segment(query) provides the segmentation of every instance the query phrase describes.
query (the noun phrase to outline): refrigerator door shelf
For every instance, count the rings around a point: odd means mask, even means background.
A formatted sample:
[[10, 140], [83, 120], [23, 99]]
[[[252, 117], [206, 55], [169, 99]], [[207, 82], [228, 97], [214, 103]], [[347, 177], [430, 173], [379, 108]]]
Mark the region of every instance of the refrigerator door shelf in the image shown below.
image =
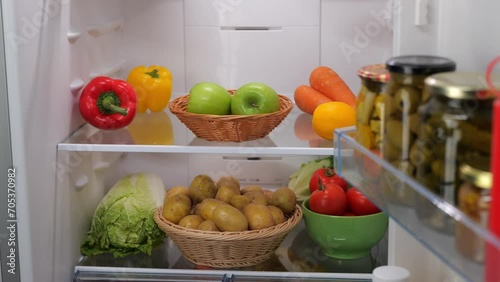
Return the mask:
[[[484, 265], [476, 263], [463, 256], [457, 251], [455, 232], [447, 233], [432, 228], [421, 216], [422, 211], [432, 214], [434, 226], [438, 223], [449, 224], [453, 226], [460, 224], [495, 249], [500, 251], [500, 239], [485, 228], [481, 227], [463, 213], [455, 206], [447, 202], [390, 164], [374, 154], [356, 142], [353, 136], [356, 127], [347, 127], [335, 131], [337, 139], [335, 149], [338, 154], [335, 162], [339, 173], [361, 191], [386, 213], [390, 215], [393, 220], [445, 263], [453, 269], [467, 281], [484, 281]], [[404, 190], [414, 197], [403, 203], [394, 200], [394, 193]], [[367, 177], [369, 171], [378, 171], [378, 178], [371, 178]], [[351, 150], [351, 156], [346, 156], [342, 153]], [[497, 268], [497, 275], [500, 276], [500, 270]]]

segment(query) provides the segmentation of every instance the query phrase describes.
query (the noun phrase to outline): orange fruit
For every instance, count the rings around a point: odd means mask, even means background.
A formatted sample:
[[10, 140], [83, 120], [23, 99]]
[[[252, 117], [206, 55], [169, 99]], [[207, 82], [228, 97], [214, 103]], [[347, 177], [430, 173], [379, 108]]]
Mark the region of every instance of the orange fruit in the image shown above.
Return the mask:
[[312, 118], [312, 123], [314, 131], [321, 137], [329, 140], [333, 140], [334, 129], [350, 126], [354, 126], [356, 121], [355, 109], [349, 105], [345, 103], [341, 102], [328, 102], [320, 105], [314, 110]]

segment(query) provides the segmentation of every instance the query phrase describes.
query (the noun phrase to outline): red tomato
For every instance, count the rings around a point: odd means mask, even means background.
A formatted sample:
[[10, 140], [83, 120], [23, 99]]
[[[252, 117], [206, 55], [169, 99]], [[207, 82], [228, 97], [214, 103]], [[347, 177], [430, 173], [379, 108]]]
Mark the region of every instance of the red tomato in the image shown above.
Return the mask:
[[317, 213], [325, 214], [330, 215], [342, 215], [346, 209], [347, 205], [346, 196], [345, 191], [337, 184], [330, 183], [314, 191], [311, 195], [309, 201], [309, 206], [311, 210]]
[[357, 215], [349, 211], [347, 211], [343, 213], [342, 216], [355, 216]]
[[354, 187], [350, 187], [346, 192], [346, 197], [348, 209], [353, 213], [357, 215], [367, 215], [377, 213], [381, 210], [376, 206], [366, 197]]
[[312, 176], [310, 180], [309, 187], [309, 189], [311, 193], [318, 189], [321, 181], [321, 185], [325, 185], [331, 183], [337, 184], [338, 185], [345, 190], [348, 188], [348, 183], [333, 170], [334, 169], [328, 168], [320, 168], [315, 171]]

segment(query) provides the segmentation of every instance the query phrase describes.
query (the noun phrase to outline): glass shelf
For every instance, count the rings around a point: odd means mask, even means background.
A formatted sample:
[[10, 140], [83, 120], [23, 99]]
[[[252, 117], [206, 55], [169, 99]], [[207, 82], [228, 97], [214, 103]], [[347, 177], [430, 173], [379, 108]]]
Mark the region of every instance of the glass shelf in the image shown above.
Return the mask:
[[222, 277], [227, 277], [227, 281], [357, 281], [371, 281], [371, 273], [375, 267], [387, 264], [387, 236], [374, 247], [370, 255], [355, 260], [342, 260], [330, 258], [323, 254], [320, 247], [312, 241], [302, 220], [287, 236], [271, 258], [267, 261], [254, 266], [224, 269], [216, 269], [195, 265], [184, 257], [173, 241], [167, 238], [163, 244], [153, 251], [151, 256], [142, 253], [128, 256], [123, 258], [113, 258], [111, 254], [105, 254], [89, 257], [84, 257], [75, 268], [74, 281], [116, 281], [106, 279], [123, 279], [121, 281], [128, 281], [133, 278], [146, 281], [172, 281], [165, 278], [178, 276], [179, 281], [196, 281], [196, 277], [209, 277], [213, 279], [208, 281], [221, 281]]
[[227, 154], [292, 155], [332, 155], [333, 142], [321, 138], [314, 133], [310, 120], [312, 116], [301, 112], [296, 106], [283, 121], [268, 136], [256, 140], [241, 142], [220, 142], [208, 141], [198, 138], [167, 109], [163, 112], [150, 114], [144, 113], [138, 113], [131, 124], [126, 128], [110, 131], [100, 130], [88, 124], [85, 124], [65, 140], [58, 144], [58, 150], [69, 151], [133, 152], [156, 153], [196, 153]]
[[[340, 174], [356, 187], [400, 225], [443, 261], [468, 281], [485, 281], [486, 263], [476, 263], [464, 255], [459, 250], [463, 243], [458, 243], [455, 228], [459, 226], [465, 229], [487, 243], [492, 254], [496, 255], [500, 254], [500, 239], [477, 224], [463, 213], [455, 206], [447, 202], [390, 164], [357, 143], [353, 137], [355, 132], [355, 127], [349, 127], [336, 130], [334, 143], [337, 154], [335, 166]], [[500, 268], [496, 267], [488, 270], [494, 272], [494, 277], [500, 277]], [[342, 153], [351, 151], [348, 156]], [[470, 241], [464, 240], [471, 245]]]

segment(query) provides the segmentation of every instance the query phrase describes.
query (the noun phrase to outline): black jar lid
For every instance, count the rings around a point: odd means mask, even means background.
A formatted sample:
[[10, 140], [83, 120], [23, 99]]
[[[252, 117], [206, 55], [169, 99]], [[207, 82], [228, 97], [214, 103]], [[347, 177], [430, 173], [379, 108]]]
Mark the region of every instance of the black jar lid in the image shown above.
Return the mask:
[[390, 72], [413, 75], [411, 74], [421, 74], [428, 75], [441, 72], [445, 72], [454, 71], [456, 68], [456, 63], [449, 59], [443, 57], [423, 55], [409, 55], [405, 56], [400, 56], [391, 58], [386, 62], [387, 68]]

